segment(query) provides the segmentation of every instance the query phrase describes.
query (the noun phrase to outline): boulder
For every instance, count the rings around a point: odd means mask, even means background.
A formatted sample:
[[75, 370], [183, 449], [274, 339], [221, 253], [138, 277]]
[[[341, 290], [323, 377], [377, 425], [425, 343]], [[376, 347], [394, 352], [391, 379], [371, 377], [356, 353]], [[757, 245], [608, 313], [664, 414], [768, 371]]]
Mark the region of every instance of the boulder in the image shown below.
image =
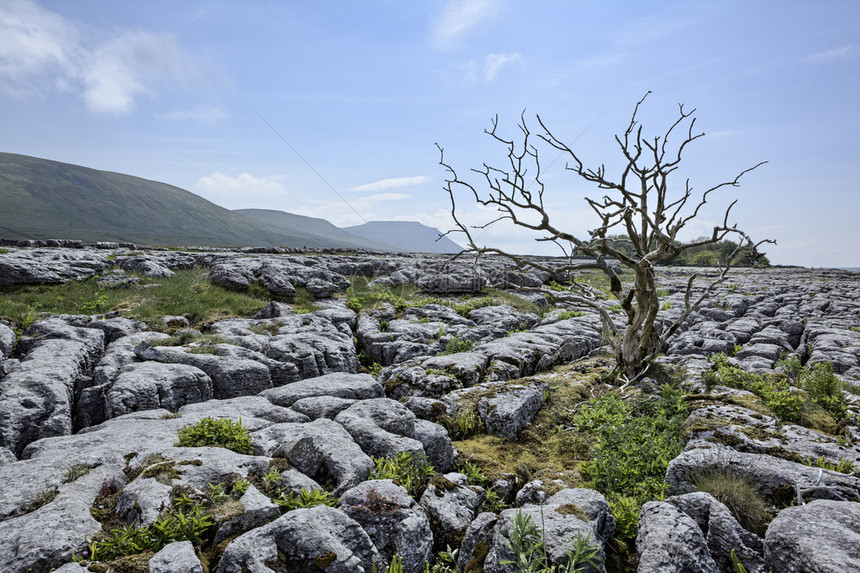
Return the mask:
[[340, 497], [339, 508], [362, 526], [386, 563], [390, 562], [394, 554], [398, 554], [402, 559], [404, 572], [415, 573], [424, 573], [426, 563], [432, 559], [433, 535], [428, 517], [415, 500], [411, 498], [405, 488], [395, 484], [390, 480], [373, 480], [363, 482], [347, 491]]
[[168, 544], [164, 547], [149, 560], [149, 573], [203, 573], [203, 568], [190, 541], [182, 541]]
[[469, 485], [465, 475], [458, 473], [448, 473], [443, 476], [439, 474], [433, 478], [420, 499], [420, 503], [426, 512], [434, 531], [434, 538], [438, 549], [443, 550], [448, 546], [453, 547], [459, 547], [469, 526], [475, 518], [485, 497], [485, 492], [483, 488]]
[[642, 507], [636, 544], [638, 563], [637, 571], [644, 573], [679, 573], [683, 572], [710, 573], [719, 573], [720, 569], [710, 555], [705, 537], [696, 521], [672, 504], [664, 502], [648, 502]]
[[193, 366], [181, 364], [163, 364], [156, 362], [146, 362], [126, 365], [120, 372], [106, 394], [107, 416], [114, 417], [137, 410], [160, 408], [175, 411], [187, 404], [205, 401], [213, 398], [213, 389], [212, 380], [201, 370]]
[[807, 504], [783, 509], [768, 527], [765, 538], [765, 561], [774, 573], [838, 573], [860, 570], [860, 504], [854, 502], [823, 500], [816, 500]]
[[370, 573], [375, 563], [381, 570], [384, 565], [375, 546], [363, 528], [341, 510], [323, 505], [319, 505], [311, 508], [299, 509], [289, 512], [273, 522], [244, 534], [229, 543], [217, 568], [217, 573], [242, 573], [249, 571], [264, 573], [278, 571], [308, 571], [323, 569], [330, 573]]

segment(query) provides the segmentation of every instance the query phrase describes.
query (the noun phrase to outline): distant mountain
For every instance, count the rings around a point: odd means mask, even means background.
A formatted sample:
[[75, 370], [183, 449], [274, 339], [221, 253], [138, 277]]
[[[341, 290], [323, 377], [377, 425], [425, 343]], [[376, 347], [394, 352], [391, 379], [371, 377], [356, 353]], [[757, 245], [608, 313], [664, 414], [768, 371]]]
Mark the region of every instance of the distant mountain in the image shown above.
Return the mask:
[[324, 237], [329, 241], [331, 246], [350, 248], [363, 248], [381, 251], [396, 251], [395, 247], [347, 232], [337, 227], [325, 219], [303, 216], [276, 210], [256, 209], [238, 209], [233, 212], [256, 220], [279, 230], [299, 236], [307, 236], [310, 240]]
[[417, 223], [377, 222], [369, 232], [366, 224], [345, 231], [324, 220], [277, 211], [257, 209], [227, 210], [181, 188], [132, 176], [17, 154], [0, 153], [0, 239], [76, 239], [88, 242], [103, 241], [132, 242], [148, 246], [181, 246], [198, 245], [232, 247], [255, 246], [273, 246], [321, 248], [360, 248], [382, 251], [456, 252], [460, 249], [448, 240], [447, 250], [439, 250], [440, 244], [433, 242], [439, 232]]
[[446, 237], [439, 238], [440, 232], [436, 229], [429, 227], [417, 222], [389, 221], [373, 221], [362, 225], [342, 228], [343, 230], [368, 240], [373, 240], [396, 246], [396, 250], [403, 252], [419, 252], [453, 254], [462, 251], [461, 247]]

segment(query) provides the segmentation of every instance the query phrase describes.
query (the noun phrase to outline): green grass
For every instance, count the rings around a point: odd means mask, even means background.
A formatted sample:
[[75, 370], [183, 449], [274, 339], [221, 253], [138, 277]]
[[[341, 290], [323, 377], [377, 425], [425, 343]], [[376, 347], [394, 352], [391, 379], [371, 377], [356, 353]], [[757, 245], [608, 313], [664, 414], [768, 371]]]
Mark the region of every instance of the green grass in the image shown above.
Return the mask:
[[200, 327], [204, 323], [232, 317], [250, 317], [262, 308], [269, 300], [221, 288], [208, 281], [208, 270], [202, 267], [186, 270], [177, 270], [174, 277], [167, 279], [141, 278], [141, 285], [153, 284], [158, 285], [147, 288], [109, 289], [99, 287], [95, 280], [73, 281], [60, 285], [36, 285], [0, 287], [0, 317], [12, 322], [19, 328], [26, 329], [42, 312], [62, 314], [92, 314], [119, 311], [123, 317], [143, 320], [153, 330], [167, 331], [160, 317], [167, 315], [179, 315], [187, 317], [193, 327]]

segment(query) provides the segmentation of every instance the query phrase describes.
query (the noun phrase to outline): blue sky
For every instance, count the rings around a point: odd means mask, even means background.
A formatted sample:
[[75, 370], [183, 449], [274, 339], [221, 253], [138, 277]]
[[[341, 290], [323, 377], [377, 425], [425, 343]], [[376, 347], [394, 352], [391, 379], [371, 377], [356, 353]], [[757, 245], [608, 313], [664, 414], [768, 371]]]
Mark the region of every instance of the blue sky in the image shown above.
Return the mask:
[[[521, 111], [531, 120], [537, 112], [560, 139], [573, 142], [588, 165], [618, 168], [620, 155], [612, 136], [625, 130], [635, 103], [652, 89], [640, 115], [647, 134], [658, 135], [676, 118], [678, 102], [697, 109], [697, 129], [707, 134], [689, 148], [675, 183], [704, 190], [763, 160], [769, 161], [708, 205], [686, 238], [706, 233], [735, 197], [734, 220], [754, 238], [776, 238], [778, 245], [767, 250], [773, 263], [860, 268], [860, 1], [586, 1], [442, 0], [143, 2], [0, 0], [0, 149], [134, 175], [183, 187], [227, 208], [266, 208], [325, 218], [342, 227], [380, 219], [415, 220], [445, 230], [450, 221], [436, 141], [459, 171], [505, 161], [504, 152], [482, 133], [497, 113], [503, 134], [514, 136]], [[567, 172], [561, 160], [546, 170], [547, 202], [556, 225], [580, 234], [595, 225], [583, 197], [600, 193]], [[484, 232], [480, 241], [519, 252], [547, 251], [526, 232], [502, 227]], [[458, 205], [467, 221], [478, 222], [493, 216], [462, 197]], [[546, 152], [545, 167], [558, 155]]]

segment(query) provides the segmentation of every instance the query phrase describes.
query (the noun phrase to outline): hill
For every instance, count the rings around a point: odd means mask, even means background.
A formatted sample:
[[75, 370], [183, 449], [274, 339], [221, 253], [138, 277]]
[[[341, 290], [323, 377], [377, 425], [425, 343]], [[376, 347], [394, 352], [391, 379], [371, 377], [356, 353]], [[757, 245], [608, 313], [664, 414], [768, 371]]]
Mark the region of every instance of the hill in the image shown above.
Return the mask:
[[331, 242], [331, 246], [351, 248], [363, 248], [389, 252], [399, 250], [394, 247], [380, 242], [378, 237], [366, 239], [354, 234], [349, 233], [337, 227], [325, 219], [303, 216], [276, 210], [258, 209], [240, 209], [232, 211], [282, 231], [291, 233], [297, 236], [307, 236], [311, 241], [322, 237]]
[[417, 222], [393, 221], [373, 221], [362, 225], [342, 228], [345, 231], [368, 240], [373, 240], [397, 246], [397, 250], [403, 252], [424, 252], [431, 253], [452, 254], [460, 252], [462, 248], [446, 237], [439, 238], [439, 231], [433, 228]]

